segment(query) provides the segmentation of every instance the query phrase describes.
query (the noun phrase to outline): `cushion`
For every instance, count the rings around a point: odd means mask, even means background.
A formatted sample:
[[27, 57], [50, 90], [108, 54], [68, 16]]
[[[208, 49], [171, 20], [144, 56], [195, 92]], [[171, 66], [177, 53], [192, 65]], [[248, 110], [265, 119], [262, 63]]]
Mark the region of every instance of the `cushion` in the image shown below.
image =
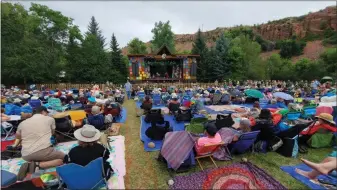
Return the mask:
[[1, 170], [1, 187], [6, 187], [10, 185], [15, 183], [17, 180], [17, 176], [14, 174], [4, 170]]

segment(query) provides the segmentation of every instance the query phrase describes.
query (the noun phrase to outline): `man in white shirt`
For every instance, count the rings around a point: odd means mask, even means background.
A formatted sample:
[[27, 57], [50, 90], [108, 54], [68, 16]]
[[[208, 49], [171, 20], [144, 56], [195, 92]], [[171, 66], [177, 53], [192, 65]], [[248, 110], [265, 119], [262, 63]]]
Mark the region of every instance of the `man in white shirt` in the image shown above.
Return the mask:
[[13, 146], [17, 146], [21, 141], [22, 148], [21, 152], [23, 160], [28, 161], [22, 165], [19, 171], [18, 180], [23, 180], [27, 173], [34, 173], [36, 168], [46, 168], [55, 167], [63, 164], [63, 160], [65, 155], [64, 153], [53, 148], [51, 142], [51, 138], [54, 133], [56, 127], [54, 118], [48, 116], [48, 112], [46, 107], [42, 106], [36, 109], [36, 113], [30, 118], [20, 123], [17, 130], [16, 135], [17, 140]]

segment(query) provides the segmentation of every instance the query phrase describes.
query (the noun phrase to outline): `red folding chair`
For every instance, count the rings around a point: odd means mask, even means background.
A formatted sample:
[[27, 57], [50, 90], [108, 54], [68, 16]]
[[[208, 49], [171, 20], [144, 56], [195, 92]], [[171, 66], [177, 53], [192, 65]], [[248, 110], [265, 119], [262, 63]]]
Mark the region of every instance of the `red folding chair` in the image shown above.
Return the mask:
[[204, 158], [210, 158], [213, 163], [216, 166], [214, 167], [218, 167], [215, 162], [213, 158], [212, 157], [213, 153], [217, 151], [219, 148], [225, 144], [224, 142], [220, 142], [220, 143], [208, 145], [204, 145], [197, 153], [196, 157], [195, 158], [197, 161], [202, 171], [203, 169], [203, 168], [199, 160], [199, 159]]

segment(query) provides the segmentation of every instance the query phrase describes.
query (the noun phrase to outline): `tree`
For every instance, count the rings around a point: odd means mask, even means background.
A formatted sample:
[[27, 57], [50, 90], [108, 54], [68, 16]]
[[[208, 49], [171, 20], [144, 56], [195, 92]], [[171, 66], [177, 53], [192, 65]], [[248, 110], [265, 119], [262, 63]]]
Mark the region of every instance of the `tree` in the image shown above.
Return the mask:
[[52, 10], [45, 6], [32, 3], [32, 5], [28, 11], [18, 4], [2, 3], [2, 40], [4, 46], [2, 49], [2, 62], [4, 70], [2, 77], [11, 78], [11, 82], [20, 81], [25, 84], [35, 82], [46, 82], [57, 81], [59, 72], [63, 68], [65, 63], [64, 56], [65, 53], [64, 48], [65, 43], [69, 36], [69, 29], [72, 24], [72, 20], [59, 12]]
[[130, 42], [129, 42], [127, 46], [128, 46], [128, 53], [131, 54], [146, 54], [148, 53], [147, 50], [146, 44], [137, 38], [132, 39]]
[[320, 66], [321, 64], [320, 70], [324, 70], [322, 69], [325, 68], [326, 72], [327, 73], [332, 76], [337, 77], [336, 70], [337, 72], [337, 52], [336, 48], [330, 48], [320, 55], [319, 64], [320, 62]]
[[200, 55], [200, 60], [197, 64], [197, 78], [199, 81], [203, 81], [204, 77], [205, 79], [206, 69], [206, 58], [208, 51], [204, 37], [202, 35], [200, 28], [199, 28], [192, 46], [193, 46], [191, 52], [191, 53], [196, 55]]
[[88, 30], [87, 34], [91, 34], [95, 36], [97, 36], [97, 38], [98, 38], [100, 42], [102, 47], [106, 46], [105, 45], [105, 40], [106, 40], [104, 36], [103, 37], [102, 32], [99, 28], [99, 25], [94, 16], [92, 16], [90, 22], [88, 26]]
[[81, 82], [81, 77], [82, 73], [81, 73], [79, 68], [83, 67], [83, 60], [81, 52], [82, 51], [81, 46], [80, 46], [83, 40], [83, 36], [82, 36], [78, 27], [76, 26], [75, 26], [70, 29], [69, 41], [66, 47], [66, 56], [65, 56], [67, 64], [66, 65], [66, 78], [70, 81]]
[[285, 40], [281, 42], [279, 46], [280, 46], [280, 54], [282, 58], [291, 58], [293, 56], [301, 55], [303, 52], [303, 50], [306, 45], [306, 43], [301, 41], [299, 42], [293, 39], [289, 39], [291, 40]]
[[161, 21], [160, 21], [157, 23], [156, 21], [155, 26], [151, 31], [153, 33], [153, 37], [151, 43], [151, 47], [152, 51], [156, 51], [165, 44], [172, 53], [176, 52], [175, 51], [174, 34], [171, 28], [170, 21], [168, 21], [164, 23]]
[[122, 59], [123, 57], [121, 53], [122, 53], [116, 38], [114, 34], [112, 34], [112, 36], [110, 44], [111, 51], [110, 64], [110, 69], [115, 71], [119, 71], [117, 75], [112, 78], [112, 82], [117, 83], [121, 83], [126, 81], [127, 74], [126, 65], [124, 61]]
[[217, 69], [221, 71], [221, 75], [216, 78], [221, 81], [225, 78], [230, 78], [231, 72], [231, 62], [227, 60], [228, 56], [228, 52], [230, 47], [230, 40], [223, 35], [221, 35], [216, 42], [215, 48], [217, 59]]

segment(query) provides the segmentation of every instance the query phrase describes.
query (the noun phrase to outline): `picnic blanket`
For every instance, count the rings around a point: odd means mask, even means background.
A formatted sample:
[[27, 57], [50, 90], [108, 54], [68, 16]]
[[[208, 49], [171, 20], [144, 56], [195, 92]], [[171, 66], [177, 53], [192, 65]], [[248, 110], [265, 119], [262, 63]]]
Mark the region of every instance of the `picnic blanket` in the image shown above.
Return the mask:
[[[152, 108], [162, 108], [166, 106], [167, 105], [162, 104], [158, 105], [155, 105], [153, 104]], [[140, 107], [142, 103], [143, 102], [138, 102], [137, 100], [136, 105], [136, 107], [140, 109]]]
[[123, 107], [121, 111], [120, 117], [116, 117], [116, 122], [119, 123], [125, 123], [127, 118], [127, 109]]
[[[311, 168], [308, 166], [304, 164], [298, 164], [300, 165], [290, 166], [281, 166], [281, 170], [282, 170], [290, 175], [294, 178], [301, 182], [309, 188], [312, 189], [328, 189], [322, 185], [324, 184], [320, 184], [319, 182], [315, 182], [314, 180], [310, 180], [310, 179], [299, 174], [295, 171], [296, 168], [300, 169], [304, 171], [311, 171]], [[334, 183], [335, 184], [337, 184], [337, 178], [329, 175], [320, 175], [319, 174], [318, 179], [322, 179], [330, 181]]]
[[[125, 159], [125, 151], [124, 136], [115, 136], [113, 137], [109, 137], [109, 143], [111, 147], [110, 152], [110, 156], [108, 161], [115, 172], [113, 176], [109, 179], [108, 183], [109, 189], [125, 189], [124, 180], [124, 176], [126, 172]], [[20, 167], [25, 161], [21, 158], [14, 158], [16, 159], [1, 160], [1, 169], [8, 171], [17, 175]], [[71, 142], [59, 143], [56, 147], [56, 149], [65, 153], [66, 155], [70, 149], [78, 145], [76, 140]], [[56, 171], [56, 168], [52, 168], [48, 169], [39, 171], [40, 175], [47, 172], [52, 172]]]
[[171, 167], [175, 170], [177, 170], [190, 153], [194, 146], [195, 142], [196, 139], [191, 136], [188, 132], [184, 131], [178, 131], [176, 132], [170, 132], [166, 133], [162, 149], [161, 150], [161, 154], [166, 160]]
[[[140, 118], [141, 122], [140, 133], [140, 138], [144, 143], [144, 150], [148, 152], [151, 151], [157, 151], [161, 149], [162, 145], [162, 140], [157, 140], [155, 141], [150, 139], [145, 133], [148, 128], [152, 126], [150, 125], [152, 124], [144, 122], [145, 116], [141, 116]], [[164, 120], [169, 122], [171, 127], [173, 131], [184, 131], [186, 122], [178, 122], [175, 120], [173, 115], [164, 115]], [[147, 146], [149, 142], [153, 142], [155, 145], [155, 147], [154, 148], [150, 148]]]
[[262, 169], [249, 162], [243, 162], [239, 163], [236, 163], [218, 168], [210, 169], [195, 173], [183, 176], [177, 176], [173, 179], [175, 183], [169, 188], [174, 189], [286, 189], [283, 185], [267, 173]]

